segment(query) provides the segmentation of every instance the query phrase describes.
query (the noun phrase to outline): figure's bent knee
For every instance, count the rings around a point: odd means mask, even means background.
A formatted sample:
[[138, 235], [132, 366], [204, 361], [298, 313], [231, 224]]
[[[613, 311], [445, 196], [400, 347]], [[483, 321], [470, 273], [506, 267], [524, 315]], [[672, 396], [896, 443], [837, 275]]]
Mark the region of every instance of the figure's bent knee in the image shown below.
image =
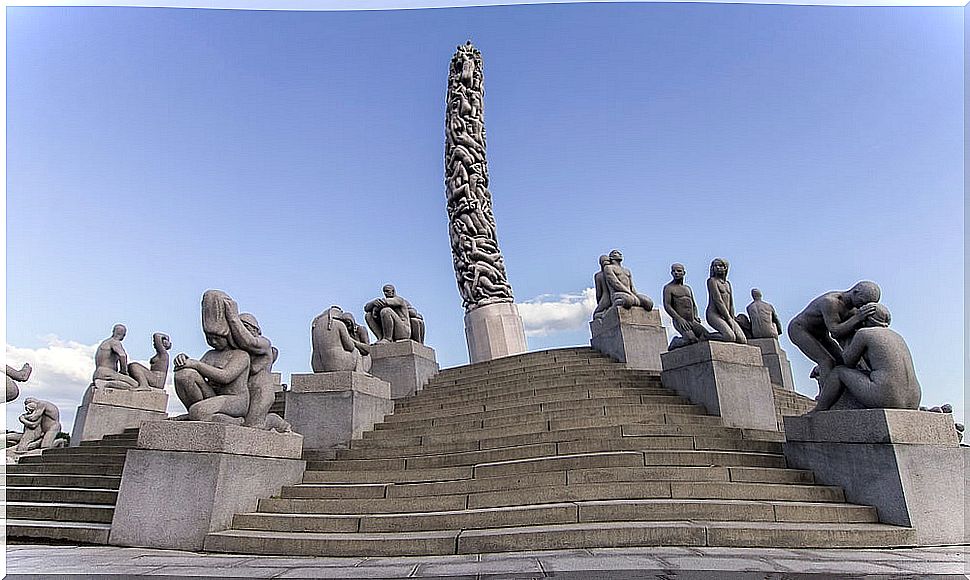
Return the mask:
[[201, 375], [197, 370], [189, 368], [181, 368], [183, 369], [176, 370], [174, 374], [174, 381], [177, 383], [184, 383], [195, 382], [202, 379]]

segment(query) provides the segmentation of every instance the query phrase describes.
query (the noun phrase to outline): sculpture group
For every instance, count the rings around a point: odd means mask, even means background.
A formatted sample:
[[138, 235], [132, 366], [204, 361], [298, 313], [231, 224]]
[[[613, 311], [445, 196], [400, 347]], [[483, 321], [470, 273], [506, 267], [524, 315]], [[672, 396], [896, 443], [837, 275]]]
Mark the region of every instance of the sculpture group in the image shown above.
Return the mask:
[[[34, 397], [27, 397], [24, 401], [24, 412], [17, 418], [24, 430], [20, 433], [8, 430], [6, 434], [7, 462], [14, 462], [21, 456], [33, 451], [66, 446], [66, 439], [58, 437], [61, 432], [60, 414], [58, 409], [52, 402], [38, 399]], [[18, 383], [27, 382], [32, 372], [32, 366], [25, 362], [19, 370], [6, 364], [6, 403], [16, 400], [20, 393]]]

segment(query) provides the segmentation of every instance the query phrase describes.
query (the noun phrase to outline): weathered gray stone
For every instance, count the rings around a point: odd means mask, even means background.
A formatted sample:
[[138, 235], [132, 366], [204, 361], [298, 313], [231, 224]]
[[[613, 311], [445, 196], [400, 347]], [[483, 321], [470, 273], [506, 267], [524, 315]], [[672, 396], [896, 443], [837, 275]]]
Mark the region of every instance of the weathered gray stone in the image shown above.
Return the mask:
[[782, 388], [790, 391], [794, 391], [794, 381], [791, 366], [785, 351], [781, 347], [777, 338], [754, 338], [748, 340], [748, 344], [761, 348], [763, 364], [768, 369], [770, 382]]
[[7, 432], [6, 463], [14, 463], [30, 452], [65, 446], [63, 439], [56, 438], [61, 429], [59, 418], [59, 409], [51, 402], [29, 397], [24, 400], [24, 411], [18, 419], [23, 426], [23, 433]]
[[302, 456], [303, 437], [296, 433], [283, 433], [221, 423], [192, 421], [158, 421], [143, 424], [139, 432], [137, 443], [138, 448], [150, 450], [192, 452], [198, 453], [209, 452], [227, 455], [238, 455], [260, 457], [298, 459]]
[[662, 367], [660, 359], [661, 354], [667, 352], [667, 337], [666, 330], [661, 321], [659, 311], [640, 308], [625, 308], [614, 306], [606, 310], [601, 317], [596, 317], [590, 322], [591, 346], [598, 351], [626, 364], [630, 369], [661, 371]]
[[167, 409], [168, 394], [161, 389], [133, 390], [122, 388], [100, 387], [92, 385], [86, 390], [81, 404], [78, 408], [71, 437], [71, 446], [78, 446], [81, 442], [100, 439], [107, 435], [122, 433], [125, 429], [136, 428], [149, 421], [160, 421], [167, 418]]
[[709, 413], [720, 416], [725, 426], [777, 431], [777, 423], [773, 395], [768, 374], [762, 363], [761, 351], [756, 347], [732, 343], [713, 341], [702, 341], [662, 354], [660, 358], [663, 366], [661, 377], [664, 386], [674, 390], [694, 403], [703, 405]]
[[470, 363], [477, 363], [526, 352], [527, 346], [522, 320], [514, 303], [493, 303], [467, 311], [464, 318], [466, 339], [469, 355]]
[[25, 362], [19, 370], [7, 365], [5, 370], [6, 390], [5, 402], [9, 402], [15, 400], [19, 395], [19, 391], [18, 382], [24, 382], [29, 379], [32, 369], [30, 364]]
[[[790, 439], [783, 447], [789, 467], [813, 470], [817, 482], [842, 487], [849, 502], [874, 506], [882, 523], [914, 527], [919, 545], [950, 544], [965, 544], [969, 539], [964, 511], [967, 487], [970, 482], [970, 450], [956, 444], [952, 429], [952, 418], [948, 425], [943, 415], [916, 411], [872, 409], [864, 410], [819, 412], [807, 417], [785, 417], [785, 427]], [[938, 441], [944, 439], [944, 443], [909, 443], [905, 441]], [[842, 435], [848, 442], [832, 441]]]
[[347, 446], [351, 440], [361, 438], [364, 431], [370, 430], [394, 409], [390, 383], [364, 373], [343, 371], [329, 373], [291, 374], [291, 389], [287, 396], [287, 408], [286, 417], [295, 432], [303, 434], [305, 449], [325, 449]]
[[715, 258], [711, 264], [707, 286], [709, 303], [706, 312], [706, 320], [716, 332], [708, 334], [708, 339], [713, 340], [746, 344], [747, 340], [742, 329], [737, 322], [733, 299], [733, 290], [731, 284], [727, 279], [729, 268], [729, 262], [722, 258]]
[[371, 346], [370, 354], [372, 362], [370, 373], [376, 377], [390, 383], [391, 399], [397, 399], [416, 394], [438, 371], [439, 367], [436, 361], [435, 351], [431, 348], [413, 340], [403, 340], [401, 341], [379, 343]]
[[95, 369], [92, 379], [92, 384], [117, 388], [127, 388], [131, 389], [140, 388], [137, 380], [128, 375], [128, 356], [122, 344], [127, 332], [126, 327], [122, 324], [115, 324], [110, 337], [101, 342], [95, 353]]

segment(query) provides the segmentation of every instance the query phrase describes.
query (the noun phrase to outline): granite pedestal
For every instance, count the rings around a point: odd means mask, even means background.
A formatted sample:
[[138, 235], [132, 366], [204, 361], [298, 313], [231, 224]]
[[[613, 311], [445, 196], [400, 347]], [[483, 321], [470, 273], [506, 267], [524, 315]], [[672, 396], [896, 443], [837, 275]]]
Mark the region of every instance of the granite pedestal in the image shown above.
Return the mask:
[[602, 317], [595, 318], [590, 322], [591, 344], [592, 348], [620, 362], [630, 369], [662, 371], [660, 356], [667, 351], [667, 338], [666, 329], [662, 324], [659, 311], [655, 310], [647, 311], [642, 308], [619, 308], [615, 306], [605, 311]]
[[108, 542], [112, 545], [201, 551], [206, 533], [228, 529], [234, 514], [256, 510], [258, 499], [278, 494], [282, 486], [300, 482], [306, 465], [301, 458], [303, 437], [294, 433], [279, 433], [226, 424], [188, 421], [160, 421], [144, 424], [139, 433], [137, 447], [128, 451]]
[[776, 431], [778, 430], [773, 394], [767, 369], [763, 366], [761, 352], [757, 347], [732, 343], [712, 341], [703, 341], [661, 354], [663, 369], [661, 377], [664, 386], [672, 389], [692, 402], [703, 405], [709, 413], [721, 416], [724, 426]]
[[439, 368], [432, 348], [412, 340], [372, 344], [370, 351], [372, 363], [370, 374], [389, 383], [391, 390], [391, 399], [398, 399], [415, 394], [437, 373]]
[[818, 483], [841, 486], [848, 501], [876, 507], [880, 522], [914, 528], [919, 545], [964, 544], [968, 542], [966, 515], [966, 488], [969, 483], [970, 448], [959, 446], [952, 415], [922, 411], [889, 409], [862, 409], [856, 410], [823, 411], [797, 417], [784, 417], [787, 442], [783, 446], [789, 467], [812, 470]]
[[769, 374], [770, 382], [775, 385], [786, 390], [794, 391], [794, 384], [793, 375], [790, 363], [785, 352], [781, 347], [777, 338], [759, 338], [747, 340], [749, 345], [756, 346], [761, 349], [763, 363]]
[[138, 391], [91, 385], [85, 392], [81, 404], [77, 410], [71, 437], [71, 446], [78, 446], [81, 442], [100, 439], [107, 435], [120, 434], [126, 429], [139, 427], [143, 422], [163, 420], [167, 418], [168, 393], [161, 389]]
[[522, 320], [514, 303], [495, 303], [476, 308], [466, 313], [464, 318], [466, 339], [471, 364], [527, 352], [527, 347]]
[[394, 409], [390, 383], [365, 373], [350, 371], [298, 374], [291, 375], [291, 387], [287, 394], [286, 418], [294, 431], [303, 435], [305, 449], [320, 450], [344, 447], [353, 439], [360, 439], [364, 431], [370, 430]]

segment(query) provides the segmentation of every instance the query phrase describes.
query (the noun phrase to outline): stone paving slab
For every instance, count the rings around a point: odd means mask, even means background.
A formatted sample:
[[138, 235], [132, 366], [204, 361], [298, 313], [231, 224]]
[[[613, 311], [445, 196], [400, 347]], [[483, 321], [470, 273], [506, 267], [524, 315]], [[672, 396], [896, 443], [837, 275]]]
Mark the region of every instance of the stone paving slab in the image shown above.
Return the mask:
[[53, 546], [18, 544], [6, 546], [6, 578], [39, 578], [43, 575], [70, 575], [75, 578], [113, 574], [134, 577], [162, 576], [240, 578], [394, 578], [484, 579], [631, 580], [635, 578], [663, 578], [667, 579], [722, 578], [729, 580], [768, 579], [884, 577], [888, 578], [963, 577], [969, 570], [970, 546], [870, 550], [676, 547], [611, 548], [477, 555], [385, 558], [288, 557], [204, 554], [188, 552], [95, 546]]

